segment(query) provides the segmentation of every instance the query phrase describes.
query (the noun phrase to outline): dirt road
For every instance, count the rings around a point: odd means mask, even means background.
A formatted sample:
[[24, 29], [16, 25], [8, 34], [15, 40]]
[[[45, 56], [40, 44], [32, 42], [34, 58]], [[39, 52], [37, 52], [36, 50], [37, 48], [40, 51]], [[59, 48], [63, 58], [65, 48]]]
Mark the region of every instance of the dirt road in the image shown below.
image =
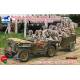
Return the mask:
[[[39, 55], [39, 56], [34, 57], [33, 55], [28, 62], [23, 62], [25, 63], [21, 62], [17, 61], [19, 60], [12, 59], [8, 59], [7, 65], [8, 64], [18, 64], [19, 65], [24, 64], [22, 65], [29, 64], [35, 64], [33, 65], [37, 64], [41, 65], [44, 64], [42, 65], [47, 64], [45, 65], [49, 64], [53, 65], [51, 64], [57, 64], [55, 65], [60, 64], [80, 64], [80, 37], [78, 37], [77, 40], [77, 42], [75, 46], [75, 51], [72, 52], [60, 51], [57, 52], [56, 56], [52, 57], [48, 58], [50, 57], [45, 57], [44, 55], [44, 57]], [[66, 57], [77, 57], [77, 59], [66, 59]], [[1, 62], [1, 64], [5, 64], [3, 63]]]

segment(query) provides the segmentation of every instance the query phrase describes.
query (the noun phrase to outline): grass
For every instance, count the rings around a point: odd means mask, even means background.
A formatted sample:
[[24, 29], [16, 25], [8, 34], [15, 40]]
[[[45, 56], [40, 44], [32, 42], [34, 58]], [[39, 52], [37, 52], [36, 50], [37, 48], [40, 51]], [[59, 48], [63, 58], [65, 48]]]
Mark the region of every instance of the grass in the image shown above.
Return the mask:
[[75, 29], [76, 35], [79, 36], [80, 36], [80, 27], [79, 27]]
[[2, 32], [0, 32], [0, 48], [3, 48], [7, 46], [6, 43], [7, 39], [10, 38], [18, 38], [23, 39], [23, 34], [21, 33], [16, 34], [14, 33], [6, 34]]
[[[4, 32], [0, 32], [0, 48], [3, 48], [7, 46], [6, 44], [6, 40], [9, 38], [14, 37], [12, 38], [17, 38], [24, 39], [23, 34], [22, 33], [14, 34], [16, 33], [5, 34]], [[80, 27], [79, 27], [75, 29], [77, 37], [78, 36], [80, 36]]]

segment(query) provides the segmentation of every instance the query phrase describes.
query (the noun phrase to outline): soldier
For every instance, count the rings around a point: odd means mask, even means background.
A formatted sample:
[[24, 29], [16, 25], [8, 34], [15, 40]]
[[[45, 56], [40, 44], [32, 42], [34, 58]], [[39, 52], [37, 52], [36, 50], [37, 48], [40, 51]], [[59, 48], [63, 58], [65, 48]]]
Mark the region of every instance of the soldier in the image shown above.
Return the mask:
[[30, 29], [28, 35], [31, 36], [33, 35], [33, 31], [31, 30]]
[[71, 34], [75, 34], [75, 30], [73, 22], [70, 22], [69, 31], [70, 29]]
[[38, 32], [40, 30], [36, 30], [34, 36], [33, 34], [33, 38], [35, 41], [38, 40], [39, 37]]
[[43, 36], [46, 41], [51, 40], [53, 40], [50, 33], [49, 29], [47, 29], [43, 31]]
[[45, 40], [44, 36], [43, 35], [42, 30], [39, 30], [38, 33], [38, 39], [41, 40]]
[[54, 26], [52, 30], [50, 27], [47, 31], [50, 39], [52, 38], [53, 40], [58, 41], [59, 41], [58, 36], [58, 31], [56, 25], [55, 28]]
[[61, 29], [61, 33], [62, 37], [69, 37], [70, 36], [69, 23], [68, 19], [64, 18], [64, 22], [63, 23], [64, 25]]
[[49, 29], [53, 29], [54, 26], [53, 25], [49, 25]]
[[42, 31], [42, 34], [45, 40], [47, 39], [45, 38], [49, 38], [49, 36], [48, 29], [46, 29]]
[[57, 23], [56, 25], [58, 29], [59, 28], [61, 27], [61, 23]]
[[35, 33], [34, 39], [34, 43], [36, 47], [43, 48], [44, 48], [46, 39], [43, 37], [43, 35], [42, 30], [37, 30]]
[[33, 31], [31, 30], [29, 30], [27, 38], [27, 40], [33, 41]]
[[58, 35], [59, 38], [58, 38], [61, 43], [62, 37], [62, 31], [60, 27], [57, 29]]
[[61, 31], [61, 34], [63, 38], [69, 37], [69, 36], [66, 32], [64, 27]]
[[50, 36], [54, 39], [52, 40], [59, 41], [59, 34], [57, 30], [55, 29], [51, 30], [49, 30], [49, 32]]

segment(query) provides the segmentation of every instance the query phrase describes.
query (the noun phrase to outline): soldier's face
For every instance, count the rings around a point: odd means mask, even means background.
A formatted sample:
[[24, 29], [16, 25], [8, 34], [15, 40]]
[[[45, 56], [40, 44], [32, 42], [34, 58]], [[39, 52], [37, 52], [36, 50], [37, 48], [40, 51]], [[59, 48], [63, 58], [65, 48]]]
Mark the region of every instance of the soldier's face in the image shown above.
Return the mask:
[[31, 35], [31, 32], [29, 32], [29, 35]]

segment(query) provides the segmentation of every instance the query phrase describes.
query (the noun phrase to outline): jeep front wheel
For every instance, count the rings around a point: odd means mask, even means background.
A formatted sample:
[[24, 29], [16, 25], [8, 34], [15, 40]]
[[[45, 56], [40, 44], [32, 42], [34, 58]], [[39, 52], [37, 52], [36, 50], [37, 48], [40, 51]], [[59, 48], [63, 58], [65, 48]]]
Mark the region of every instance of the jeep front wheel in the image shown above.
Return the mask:
[[25, 62], [28, 61], [29, 55], [27, 51], [21, 51], [19, 54], [19, 59], [21, 62]]

